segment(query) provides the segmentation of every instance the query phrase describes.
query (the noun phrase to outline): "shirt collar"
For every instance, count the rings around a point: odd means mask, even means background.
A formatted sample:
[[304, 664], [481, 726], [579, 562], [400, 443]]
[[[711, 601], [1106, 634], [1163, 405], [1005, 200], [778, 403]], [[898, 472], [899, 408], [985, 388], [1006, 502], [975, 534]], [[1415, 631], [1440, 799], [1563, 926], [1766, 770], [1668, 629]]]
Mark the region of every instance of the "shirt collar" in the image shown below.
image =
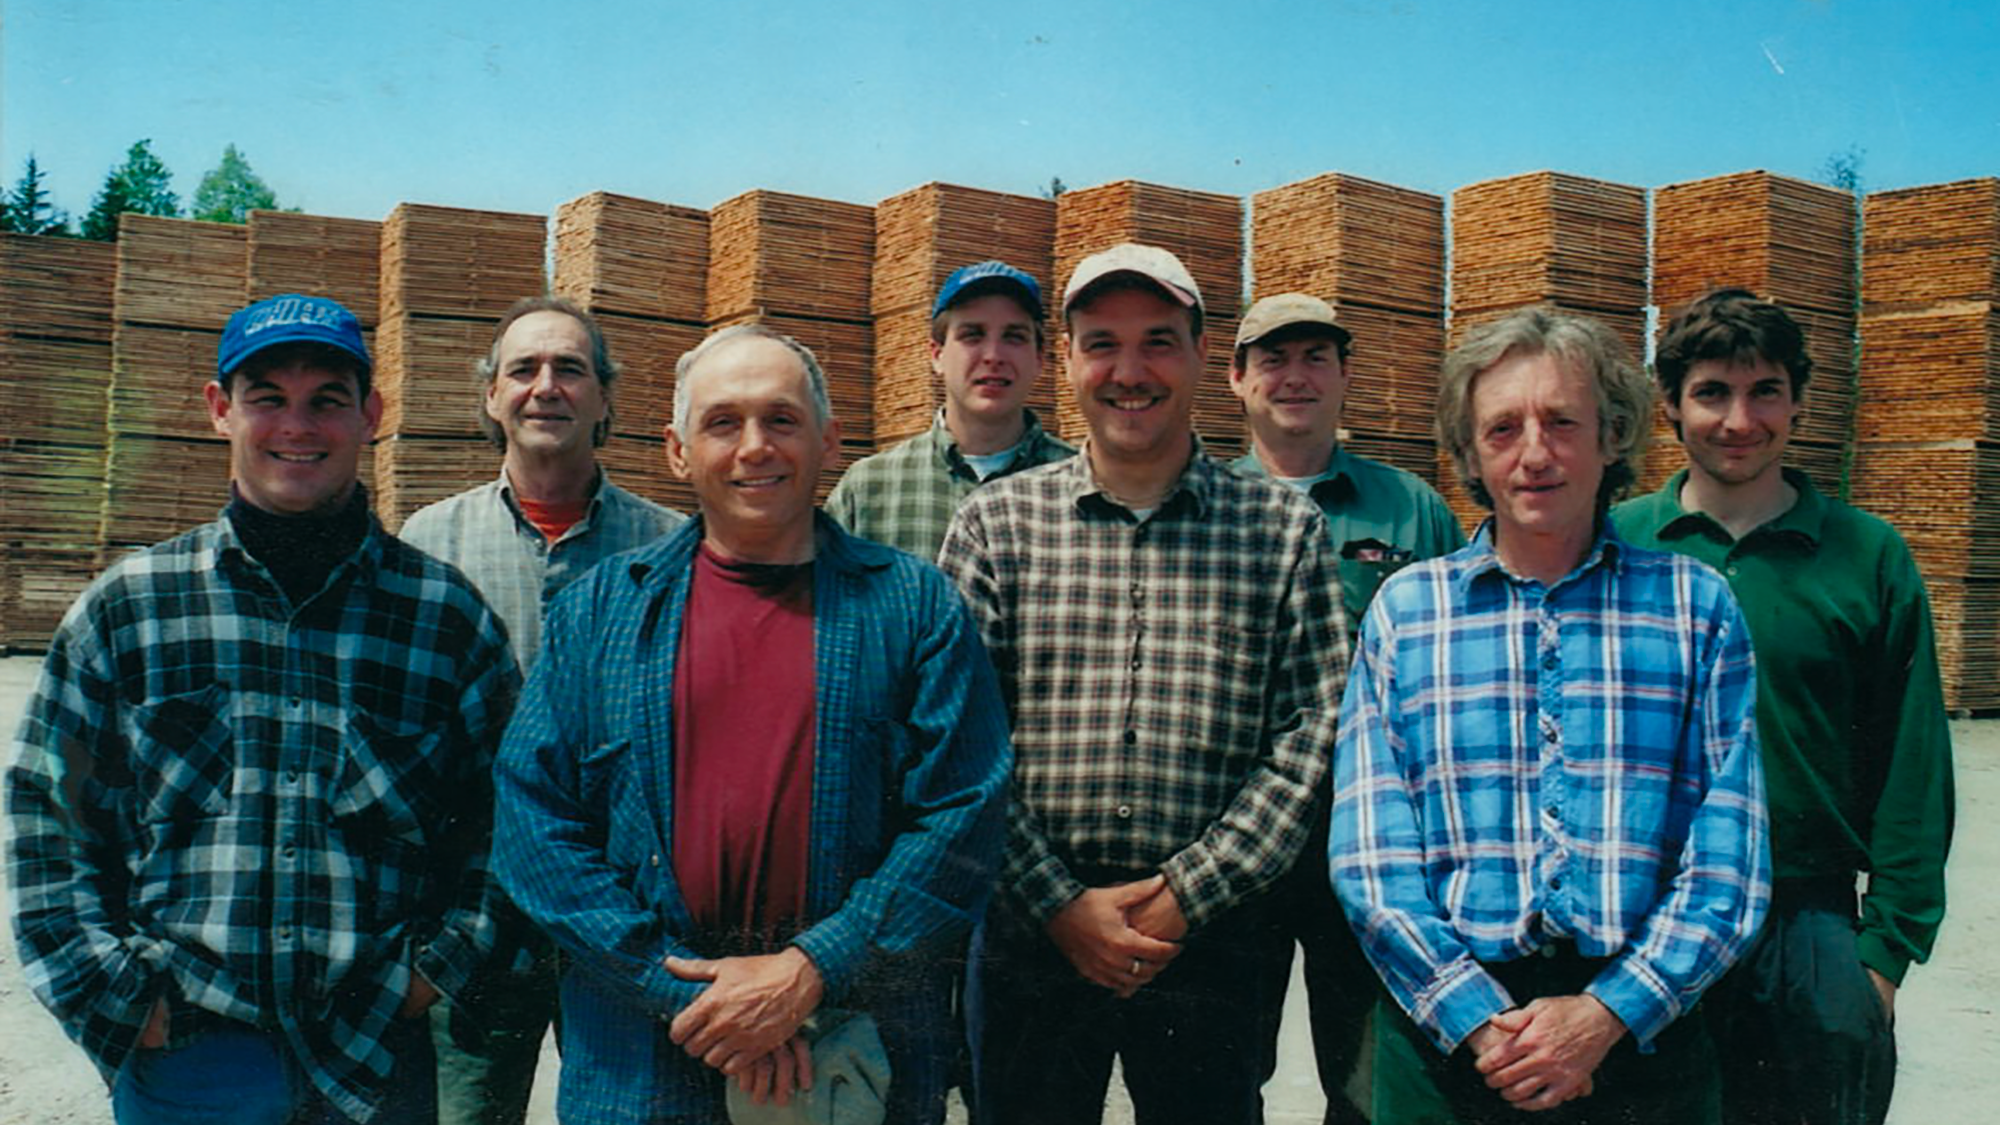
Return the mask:
[[[561, 538], [567, 538], [573, 533], [579, 534], [592, 524], [604, 500], [608, 482], [603, 467], [600, 463], [595, 466], [593, 479], [583, 515]], [[503, 463], [497, 478], [498, 493], [505, 507], [515, 520], [517, 527], [525, 529], [532, 527], [520, 507]]]
[[[1816, 550], [1822, 539], [1827, 512], [1827, 501], [1802, 471], [1782, 466], [1783, 479], [1794, 488], [1797, 497], [1790, 509], [1750, 532], [1745, 538], [1773, 537], [1797, 541], [1808, 550]], [[1690, 470], [1684, 468], [1672, 476], [1661, 489], [1662, 502], [1658, 508], [1659, 524], [1654, 533], [1662, 542], [1699, 533], [1723, 543], [1730, 542], [1729, 533], [1707, 513], [1685, 510], [1679, 497]]]
[[[1475, 582], [1487, 577], [1521, 584], [1530, 581], [1509, 573], [1499, 559], [1494, 548], [1495, 521], [1489, 517], [1483, 521], [1470, 544], [1464, 550], [1464, 561], [1458, 572], [1459, 593], [1467, 595]], [[1585, 558], [1572, 571], [1548, 587], [1551, 591], [1576, 581], [1600, 565], [1615, 576], [1624, 570], [1623, 552], [1629, 548], [1617, 534], [1609, 519], [1600, 517], [1598, 534]]]
[[[1155, 511], [1165, 511], [1179, 503], [1190, 505], [1196, 519], [1202, 518], [1209, 509], [1215, 474], [1220, 467], [1207, 456], [1203, 441], [1198, 434], [1191, 434], [1192, 442], [1189, 460], [1180, 477], [1162, 498]], [[1066, 496], [1070, 503], [1082, 507], [1086, 502], [1110, 506], [1126, 512], [1131, 510], [1117, 501], [1096, 481], [1089, 462], [1089, 442], [1087, 438], [1073, 457], [1062, 463], [1061, 472]]]
[[[946, 425], [944, 408], [940, 407], [935, 413], [932, 425], [926, 435], [932, 444], [935, 455], [948, 472], [976, 476], [966, 459], [958, 442]], [[1015, 463], [1038, 448], [1045, 439], [1045, 433], [1033, 409], [1024, 408], [1024, 424], [1021, 436], [1013, 447], [1014, 455], [1007, 468], [1011, 469]]]

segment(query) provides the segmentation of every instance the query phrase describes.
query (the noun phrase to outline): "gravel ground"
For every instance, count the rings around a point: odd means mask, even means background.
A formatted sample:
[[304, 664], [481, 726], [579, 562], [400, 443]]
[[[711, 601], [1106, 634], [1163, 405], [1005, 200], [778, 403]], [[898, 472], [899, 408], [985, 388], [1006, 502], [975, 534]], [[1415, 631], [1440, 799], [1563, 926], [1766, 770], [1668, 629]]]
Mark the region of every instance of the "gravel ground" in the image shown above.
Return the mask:
[[[1951, 910], [1931, 963], [1912, 972], [1897, 1003], [1902, 1068], [1890, 1125], [1926, 1125], [1991, 1120], [2000, 1101], [2000, 913], [2000, 887], [1988, 879], [2000, 866], [2000, 719], [1954, 722], [1959, 791], [1956, 844], [1950, 870]], [[0, 1125], [110, 1125], [109, 1105], [94, 1070], [30, 994], [23, 982], [10, 931], [0, 943]], [[1274, 1125], [1302, 1125], [1319, 1120], [1323, 1106], [1312, 1071], [1298, 988], [1286, 1010], [1279, 1074], [1266, 1089], [1267, 1119]], [[33, 658], [0, 658], [0, 731], [8, 740], [4, 758], [11, 760], [11, 736], [40, 661]], [[553, 1125], [552, 1079], [558, 1065], [553, 1048], [548, 1048], [530, 1117], [531, 1125]], [[1132, 1121], [1129, 1102], [1114, 1088], [1105, 1120], [1117, 1125]], [[12, 902], [0, 870], [0, 901]]]

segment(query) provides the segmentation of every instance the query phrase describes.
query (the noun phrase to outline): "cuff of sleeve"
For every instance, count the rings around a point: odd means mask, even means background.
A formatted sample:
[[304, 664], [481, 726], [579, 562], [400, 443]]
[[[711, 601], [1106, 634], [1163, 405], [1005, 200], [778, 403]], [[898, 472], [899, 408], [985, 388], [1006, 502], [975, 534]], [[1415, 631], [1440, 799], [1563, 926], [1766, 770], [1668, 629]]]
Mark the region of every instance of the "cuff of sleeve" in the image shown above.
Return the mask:
[[1474, 961], [1464, 959], [1449, 968], [1447, 974], [1433, 987], [1418, 997], [1412, 1019], [1440, 1050], [1448, 1055], [1471, 1034], [1493, 1016], [1514, 1006], [1514, 1000], [1504, 986]]
[[439, 991], [455, 1002], [460, 1002], [475, 970], [478, 959], [462, 936], [447, 927], [426, 944], [419, 948], [414, 959], [414, 967]]
[[843, 1002], [856, 977], [862, 969], [866, 954], [866, 941], [843, 916], [843, 912], [836, 912], [793, 938], [791, 943], [807, 955], [821, 975], [824, 987], [824, 1003], [838, 1004]]
[[1075, 878], [1058, 858], [1049, 856], [1016, 877], [1011, 891], [1040, 928], [1088, 888]]
[[1877, 972], [1895, 986], [1900, 987], [1912, 961], [1875, 932], [1863, 931], [1856, 939], [1858, 953], [1863, 965]]
[[1585, 990], [1621, 1021], [1632, 1035], [1640, 1053], [1651, 1054], [1656, 1036], [1681, 1013], [1667, 985], [1642, 962], [1631, 956], [1618, 958], [1605, 968]]
[[1198, 930], [1226, 911], [1234, 902], [1234, 895], [1220, 867], [1207, 851], [1191, 846], [1180, 851], [1159, 866], [1176, 899], [1191, 932]]

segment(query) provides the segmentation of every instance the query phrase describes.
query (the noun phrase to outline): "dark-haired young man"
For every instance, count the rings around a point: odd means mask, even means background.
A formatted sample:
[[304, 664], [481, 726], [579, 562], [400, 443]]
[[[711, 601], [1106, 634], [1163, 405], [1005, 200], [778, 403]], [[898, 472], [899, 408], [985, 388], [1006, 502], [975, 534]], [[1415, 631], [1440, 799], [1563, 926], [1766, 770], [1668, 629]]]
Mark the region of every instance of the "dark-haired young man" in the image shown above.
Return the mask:
[[1705, 1001], [1723, 1065], [1726, 1120], [1733, 1122], [1880, 1123], [1887, 1115], [1895, 1074], [1894, 997], [1909, 965], [1927, 958], [1945, 910], [1944, 870], [1954, 810], [1951, 754], [1925, 586], [1902, 537], [1884, 521], [1819, 493], [1806, 476], [1781, 464], [1812, 368], [1799, 326], [1781, 307], [1742, 290], [1722, 290], [1696, 301], [1671, 322], [1657, 352], [1655, 377], [1690, 463], [1658, 492], [1619, 505], [1612, 518], [1627, 540], [1692, 555], [1724, 573], [1749, 620], [1758, 666], [1758, 724], [1770, 809], [1774, 874], [1772, 914], [1756, 945]]

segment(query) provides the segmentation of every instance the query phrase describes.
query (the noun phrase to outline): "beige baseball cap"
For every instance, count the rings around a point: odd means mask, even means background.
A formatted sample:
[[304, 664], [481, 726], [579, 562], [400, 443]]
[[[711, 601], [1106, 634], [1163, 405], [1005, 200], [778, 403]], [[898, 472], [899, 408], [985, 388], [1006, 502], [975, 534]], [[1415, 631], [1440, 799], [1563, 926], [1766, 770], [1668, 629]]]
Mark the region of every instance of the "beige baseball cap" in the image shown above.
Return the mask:
[[1240, 323], [1234, 346], [1240, 348], [1253, 343], [1278, 330], [1292, 325], [1307, 324], [1326, 327], [1344, 347], [1352, 340], [1351, 332], [1337, 322], [1334, 310], [1325, 300], [1303, 293], [1285, 293], [1266, 297], [1254, 303]]
[[1172, 298], [1189, 307], [1199, 310], [1202, 306], [1199, 289], [1188, 270], [1175, 255], [1161, 247], [1131, 243], [1123, 243], [1086, 257], [1072, 272], [1064, 292], [1063, 308], [1066, 313], [1085, 291], [1106, 278], [1119, 273], [1136, 274], [1152, 282]]

